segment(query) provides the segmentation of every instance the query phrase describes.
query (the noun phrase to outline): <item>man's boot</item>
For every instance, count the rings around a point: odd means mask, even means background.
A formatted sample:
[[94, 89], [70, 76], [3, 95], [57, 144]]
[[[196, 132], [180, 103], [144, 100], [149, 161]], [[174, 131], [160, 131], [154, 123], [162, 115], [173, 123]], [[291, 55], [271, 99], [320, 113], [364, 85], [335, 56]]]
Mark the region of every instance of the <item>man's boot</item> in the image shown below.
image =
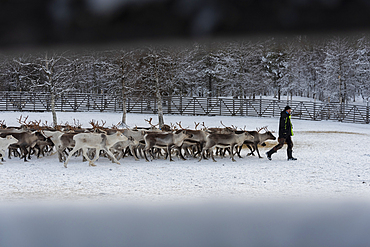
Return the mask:
[[269, 150], [271, 151], [266, 152], [266, 155], [269, 160], [272, 160], [271, 155], [276, 152], [274, 149]]
[[295, 159], [292, 155], [292, 150], [287, 150], [288, 160], [289, 162], [289, 160], [293, 160], [294, 161], [298, 159], [296, 157]]

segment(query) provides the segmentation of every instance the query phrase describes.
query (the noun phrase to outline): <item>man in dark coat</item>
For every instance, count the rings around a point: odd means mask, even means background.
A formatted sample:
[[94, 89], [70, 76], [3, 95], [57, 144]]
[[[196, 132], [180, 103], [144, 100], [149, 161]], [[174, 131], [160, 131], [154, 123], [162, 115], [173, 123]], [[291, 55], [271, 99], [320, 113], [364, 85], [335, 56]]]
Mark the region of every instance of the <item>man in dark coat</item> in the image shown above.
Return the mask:
[[293, 127], [291, 123], [291, 107], [287, 106], [286, 106], [284, 110], [281, 113], [279, 127], [279, 134], [278, 141], [279, 143], [269, 151], [266, 154], [268, 159], [272, 161], [271, 155], [276, 152], [283, 147], [283, 146], [286, 142], [288, 146], [287, 151], [288, 160], [298, 160], [292, 156], [292, 152], [293, 144], [291, 137], [292, 135], [293, 137]]

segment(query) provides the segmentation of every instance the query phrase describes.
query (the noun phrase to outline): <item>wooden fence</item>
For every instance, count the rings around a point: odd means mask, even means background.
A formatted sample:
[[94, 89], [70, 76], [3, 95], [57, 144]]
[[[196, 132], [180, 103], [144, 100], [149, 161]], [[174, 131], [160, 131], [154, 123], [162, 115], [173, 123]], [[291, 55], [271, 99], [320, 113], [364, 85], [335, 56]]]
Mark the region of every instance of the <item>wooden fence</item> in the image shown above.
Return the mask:
[[[288, 104], [292, 107], [292, 118], [318, 121], [323, 120], [333, 120], [345, 122], [369, 124], [370, 119], [369, 104], [363, 105], [331, 103], [299, 101], [272, 100], [266, 99], [241, 99], [219, 98], [181, 97], [175, 97], [164, 97], [163, 102], [162, 101], [164, 114], [197, 115], [204, 115], [213, 116], [217, 115], [232, 116], [278, 117], [282, 109]], [[122, 111], [122, 97], [113, 95], [97, 94], [64, 94], [57, 98], [56, 103], [56, 110], [68, 112], [97, 111], [103, 112], [107, 111], [114, 112], [118, 112]], [[3, 92], [0, 92], [0, 111], [51, 111], [51, 98], [49, 94], [43, 93], [17, 92]], [[128, 98], [126, 102], [127, 112], [132, 113], [153, 114], [157, 114], [157, 103], [155, 99], [145, 98]]]

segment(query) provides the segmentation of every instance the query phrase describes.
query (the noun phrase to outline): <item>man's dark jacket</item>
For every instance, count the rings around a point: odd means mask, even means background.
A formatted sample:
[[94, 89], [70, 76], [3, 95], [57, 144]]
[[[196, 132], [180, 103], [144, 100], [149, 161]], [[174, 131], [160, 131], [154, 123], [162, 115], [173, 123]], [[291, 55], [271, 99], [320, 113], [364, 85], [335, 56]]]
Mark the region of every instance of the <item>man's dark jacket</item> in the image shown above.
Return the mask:
[[281, 112], [279, 128], [279, 138], [285, 138], [285, 139], [291, 136], [293, 136], [293, 127], [291, 123], [291, 120], [289, 112], [288, 114], [285, 110]]

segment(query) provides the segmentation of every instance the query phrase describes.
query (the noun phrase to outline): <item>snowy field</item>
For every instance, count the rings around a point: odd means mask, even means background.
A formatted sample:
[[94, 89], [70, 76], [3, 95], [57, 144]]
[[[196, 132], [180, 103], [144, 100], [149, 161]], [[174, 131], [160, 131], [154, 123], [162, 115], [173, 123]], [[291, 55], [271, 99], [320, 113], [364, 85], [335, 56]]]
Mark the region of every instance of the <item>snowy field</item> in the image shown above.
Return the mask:
[[[7, 159], [0, 167], [0, 246], [49, 246], [57, 240], [56, 246], [367, 246], [370, 241], [368, 234], [370, 223], [370, 126], [326, 121], [317, 122], [292, 119], [295, 134], [293, 138], [296, 161], [286, 161], [286, 146], [271, 157], [272, 161], [267, 160], [264, 153], [277, 142], [267, 141], [267, 147], [259, 147], [263, 160], [256, 157], [244, 157], [248, 150], [243, 150], [243, 158], [233, 162], [228, 158], [215, 157], [218, 162], [190, 158], [184, 162], [175, 157], [173, 163], [167, 160], [137, 161], [130, 157], [120, 160], [121, 165], [114, 164], [102, 157], [95, 163], [97, 167], [90, 167], [79, 157], [73, 157], [65, 169], [55, 155], [38, 159], [34, 157], [26, 163], [17, 158]], [[277, 131], [279, 118], [180, 116], [164, 116], [167, 124], [181, 121], [183, 127], [194, 128], [194, 122], [204, 122], [209, 127], [221, 127], [220, 120], [227, 126], [232, 125], [250, 130], [267, 125], [269, 129]], [[75, 118], [87, 128], [90, 120], [105, 120], [107, 126], [118, 123], [121, 117], [119, 113], [58, 113], [58, 122], [72, 122]], [[153, 117], [153, 123], [157, 122], [157, 116], [128, 114], [128, 126], [148, 126], [144, 120]], [[5, 119], [7, 125], [18, 125], [19, 112], [1, 112], [0, 120]], [[51, 113], [21, 113], [30, 120], [40, 120], [51, 122]], [[36, 218], [39, 227], [32, 228]]]

